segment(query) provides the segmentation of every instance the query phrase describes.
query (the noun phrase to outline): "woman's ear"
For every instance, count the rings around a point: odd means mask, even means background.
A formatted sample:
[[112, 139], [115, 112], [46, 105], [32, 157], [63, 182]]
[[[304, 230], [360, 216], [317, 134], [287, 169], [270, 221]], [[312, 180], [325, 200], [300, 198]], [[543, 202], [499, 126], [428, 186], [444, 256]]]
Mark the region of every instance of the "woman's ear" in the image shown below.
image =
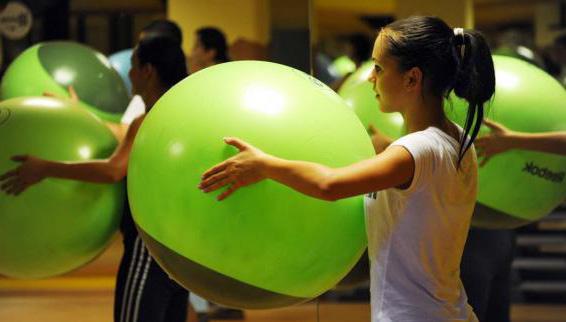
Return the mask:
[[423, 74], [420, 68], [418, 67], [413, 67], [405, 73], [405, 78], [404, 83], [405, 87], [409, 90], [420, 90], [422, 87], [423, 78]]
[[204, 54], [206, 58], [206, 60], [210, 62], [214, 62], [216, 57], [217, 53], [216, 49], [210, 48], [212, 49], [207, 49]]
[[149, 63], [141, 66], [140, 69], [142, 75], [147, 78], [153, 73], [154, 67], [150, 64]]

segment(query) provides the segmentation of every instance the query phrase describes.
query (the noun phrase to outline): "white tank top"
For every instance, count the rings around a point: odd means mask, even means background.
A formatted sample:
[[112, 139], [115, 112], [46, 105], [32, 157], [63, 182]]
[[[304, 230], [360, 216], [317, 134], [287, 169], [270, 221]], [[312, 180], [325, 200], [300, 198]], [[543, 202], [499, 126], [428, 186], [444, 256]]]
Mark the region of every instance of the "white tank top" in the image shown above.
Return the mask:
[[368, 239], [368, 249], [370, 260], [372, 322], [478, 321], [467, 301], [467, 297], [460, 279], [460, 263], [477, 195], [477, 161], [473, 147], [468, 150], [457, 169], [459, 142], [436, 127], [430, 127], [425, 130], [409, 134], [392, 143], [405, 148], [413, 157], [415, 164], [413, 180], [408, 188], [403, 190], [393, 188], [366, 195], [365, 200], [366, 223]]

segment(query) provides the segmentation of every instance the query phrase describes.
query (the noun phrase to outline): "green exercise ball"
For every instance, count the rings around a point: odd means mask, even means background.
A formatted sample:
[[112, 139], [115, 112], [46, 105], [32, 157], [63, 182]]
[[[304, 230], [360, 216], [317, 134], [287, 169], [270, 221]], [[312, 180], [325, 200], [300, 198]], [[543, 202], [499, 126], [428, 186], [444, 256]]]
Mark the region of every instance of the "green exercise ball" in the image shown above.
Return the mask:
[[[566, 198], [566, 157], [557, 155], [523, 150], [511, 150], [491, 158], [479, 171], [479, 183], [478, 200], [472, 222], [473, 226], [483, 228], [515, 228], [535, 221], [547, 215]], [[493, 55], [496, 74], [496, 90], [493, 100], [486, 109], [486, 117], [500, 123], [514, 131], [531, 132], [566, 131], [566, 92], [560, 83], [542, 70], [527, 62], [515, 58]], [[449, 108], [450, 117], [460, 124], [464, 123], [467, 102], [453, 97], [453, 108]], [[483, 125], [480, 136], [490, 131]]]
[[71, 85], [75, 88], [80, 100], [80, 104], [104, 120], [118, 123], [129, 102], [129, 94], [120, 76], [111, 66], [107, 58], [102, 54], [86, 46], [72, 42], [57, 41], [40, 43], [27, 49], [16, 58], [8, 67], [0, 85], [0, 96], [2, 100], [15, 97], [32, 96], [41, 96], [45, 92], [51, 92], [62, 97], [68, 97], [67, 87]]
[[[123, 184], [93, 184], [76, 181], [48, 178], [29, 188], [18, 196], [8, 196], [0, 191], [0, 274], [17, 278], [42, 278], [62, 274], [88, 263], [104, 250], [113, 235], [117, 230], [124, 201], [125, 193]], [[51, 160], [79, 161], [107, 157], [113, 152], [116, 142], [112, 134], [96, 117], [79, 107], [69, 105], [69, 101], [44, 97], [12, 98], [0, 103], [0, 174], [15, 168], [18, 164], [9, 160], [12, 155], [28, 154]]]
[[351, 107], [358, 117], [366, 129], [372, 124], [380, 131], [384, 134], [392, 138], [399, 138], [405, 133], [404, 126], [404, 121], [400, 113], [385, 113], [381, 111], [372, 86], [374, 86], [368, 80], [374, 67], [374, 63], [370, 61], [365, 63], [351, 75], [346, 80], [338, 91], [339, 95], [343, 98], [347, 105]]
[[303, 195], [271, 180], [266, 180], [236, 192], [233, 196], [222, 202], [215, 201], [216, 194], [206, 194], [197, 189], [202, 174], [209, 168], [235, 154], [236, 150], [223, 142], [222, 137], [235, 136], [279, 157], [317, 162], [333, 167], [344, 166], [374, 155], [372, 145], [360, 122], [335, 92], [307, 74], [283, 65], [256, 61], [240, 61], [217, 65], [195, 73], [172, 88], [157, 102], [141, 126], [133, 147], [128, 172], [128, 194], [133, 215], [141, 235], [152, 255], [169, 274], [185, 287], [217, 303], [240, 308], [273, 308], [303, 302], [315, 297], [336, 285], [356, 263], [366, 247], [362, 196], [332, 202], [324, 201]]
[[354, 72], [356, 69], [356, 65], [347, 55], [343, 55], [338, 57], [331, 63], [331, 68], [341, 77], [343, 77], [350, 73]]
[[542, 57], [534, 51], [526, 46], [521, 46], [503, 45], [491, 52], [495, 55], [500, 56], [506, 56], [516, 58], [530, 63], [538, 67], [544, 67], [544, 61]]

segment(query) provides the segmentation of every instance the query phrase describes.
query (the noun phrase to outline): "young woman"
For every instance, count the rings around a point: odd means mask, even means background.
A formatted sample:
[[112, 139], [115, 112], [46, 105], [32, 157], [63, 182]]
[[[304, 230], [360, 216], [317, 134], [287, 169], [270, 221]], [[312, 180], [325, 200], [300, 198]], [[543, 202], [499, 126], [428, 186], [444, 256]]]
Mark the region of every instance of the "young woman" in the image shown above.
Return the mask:
[[[370, 79], [383, 112], [401, 112], [409, 134], [390, 144], [384, 151], [372, 158], [341, 168], [332, 168], [310, 162], [286, 160], [271, 155], [237, 138], [226, 138], [226, 143], [235, 146], [240, 152], [235, 156], [213, 167], [204, 173], [200, 188], [208, 192], [227, 186], [226, 190], [218, 196], [219, 200], [225, 199], [240, 188], [265, 179], [275, 180], [309, 196], [326, 200], [334, 200], [365, 194], [366, 221], [371, 265], [372, 321], [477, 321], [467, 300], [459, 275], [460, 262], [477, 194], [477, 161], [472, 143], [477, 134], [483, 115], [483, 104], [493, 96], [495, 85], [495, 76], [490, 51], [483, 37], [473, 30], [453, 29], [440, 19], [432, 17], [413, 17], [397, 21], [383, 28], [376, 39], [372, 56], [375, 63], [375, 69]], [[452, 91], [469, 102], [468, 119], [463, 130], [445, 117], [443, 105], [444, 98]]]
[[[172, 280], [168, 276], [151, 257], [137, 233], [127, 201], [120, 228], [123, 235], [124, 253], [119, 268], [115, 291], [114, 322], [186, 322], [188, 292]], [[124, 138], [111, 156], [104, 160], [81, 162], [55, 162], [31, 156], [16, 156], [12, 159], [22, 163], [19, 167], [1, 176], [0, 181], [4, 181], [1, 187], [6, 193], [17, 195], [45, 178], [50, 177], [101, 183], [112, 183], [120, 181], [126, 177], [129, 157], [133, 142], [138, 130], [146, 115], [142, 115], [131, 123]], [[179, 43], [169, 37], [147, 36], [140, 40], [132, 56], [132, 67], [129, 73], [134, 93], [142, 97], [148, 111], [168, 89], [187, 76], [185, 57]]]

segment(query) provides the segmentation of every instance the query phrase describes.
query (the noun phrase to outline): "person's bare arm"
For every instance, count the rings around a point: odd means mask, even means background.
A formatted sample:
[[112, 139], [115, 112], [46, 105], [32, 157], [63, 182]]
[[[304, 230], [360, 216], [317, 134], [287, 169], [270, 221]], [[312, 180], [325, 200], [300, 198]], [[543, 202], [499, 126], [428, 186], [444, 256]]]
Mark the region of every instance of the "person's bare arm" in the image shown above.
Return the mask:
[[384, 151], [394, 140], [375, 128], [373, 124], [368, 125], [368, 132], [371, 138], [373, 147], [374, 147], [374, 151], [378, 154]]
[[236, 147], [241, 151], [237, 155], [213, 167], [205, 173], [199, 186], [205, 192], [213, 191], [228, 185], [228, 189], [218, 196], [220, 201], [242, 187], [266, 179], [271, 179], [309, 196], [325, 200], [335, 200], [393, 187], [405, 185], [411, 181], [414, 173], [414, 161], [409, 152], [402, 147], [392, 146], [377, 156], [342, 168], [331, 168], [313, 162], [285, 160], [269, 155], [241, 140], [229, 137], [225, 142]]
[[478, 151], [478, 155], [483, 159], [480, 165], [483, 165], [492, 157], [500, 153], [513, 149], [521, 149], [555, 154], [566, 155], [566, 132], [551, 132], [535, 133], [515, 132], [496, 122], [486, 119], [483, 123], [491, 129], [491, 133], [487, 135], [480, 137], [475, 141], [475, 145]]
[[5, 173], [0, 177], [0, 182], [2, 182], [0, 189], [9, 194], [18, 195], [32, 185], [38, 183], [45, 178], [49, 177], [82, 181], [98, 183], [111, 183], [120, 181], [125, 177], [130, 153], [134, 139], [144, 117], [140, 117], [133, 122], [129, 128], [125, 138], [119, 145], [114, 152], [108, 159], [79, 162], [59, 162], [47, 160], [27, 155], [21, 155], [13, 156], [12, 161], [21, 162], [21, 165], [12, 170]]

